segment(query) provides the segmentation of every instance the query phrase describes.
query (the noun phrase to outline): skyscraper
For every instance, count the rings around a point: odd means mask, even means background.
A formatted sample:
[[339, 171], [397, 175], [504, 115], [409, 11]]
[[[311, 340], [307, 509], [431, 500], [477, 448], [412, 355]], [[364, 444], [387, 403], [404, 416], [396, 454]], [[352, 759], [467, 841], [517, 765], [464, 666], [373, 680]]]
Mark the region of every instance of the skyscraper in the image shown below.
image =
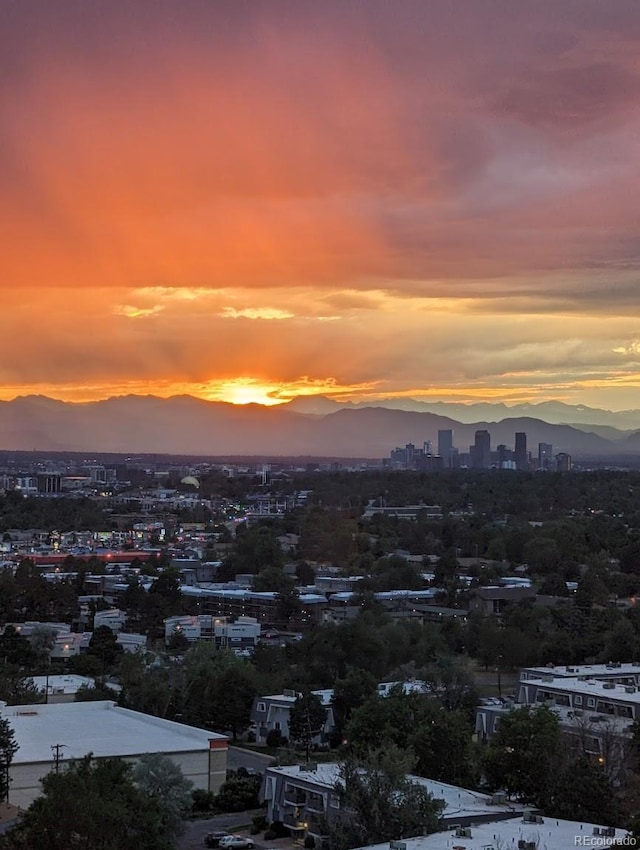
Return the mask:
[[451, 468], [452, 464], [453, 434], [453, 430], [449, 429], [442, 430], [438, 430], [438, 454], [441, 458], [443, 468]]
[[475, 444], [469, 449], [472, 456], [472, 467], [478, 469], [487, 469], [491, 467], [490, 433], [486, 430], [479, 430], [475, 432]]
[[546, 470], [550, 469], [553, 461], [553, 449], [552, 444], [543, 443], [539, 443], [538, 450], [538, 469], [542, 470]]
[[571, 455], [567, 453], [562, 452], [557, 454], [555, 459], [556, 461], [556, 471], [561, 472], [569, 472], [572, 468], [572, 459]]
[[521, 470], [528, 470], [529, 462], [527, 448], [527, 435], [523, 432], [515, 432], [515, 457], [516, 469]]

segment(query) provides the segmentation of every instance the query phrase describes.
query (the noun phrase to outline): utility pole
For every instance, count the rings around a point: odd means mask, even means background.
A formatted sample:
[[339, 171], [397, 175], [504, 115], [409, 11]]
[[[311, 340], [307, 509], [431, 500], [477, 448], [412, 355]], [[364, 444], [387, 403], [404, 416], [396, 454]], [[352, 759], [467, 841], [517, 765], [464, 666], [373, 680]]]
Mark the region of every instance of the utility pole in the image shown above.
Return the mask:
[[61, 758], [61, 750], [65, 748], [65, 744], [58, 744], [51, 745], [51, 749], [53, 754], [55, 766], [55, 773], [58, 774], [59, 772], [59, 765]]
[[309, 693], [306, 697], [306, 755], [306, 762], [308, 765], [310, 757], [311, 735], [311, 729], [310, 710], [309, 701], [311, 697]]

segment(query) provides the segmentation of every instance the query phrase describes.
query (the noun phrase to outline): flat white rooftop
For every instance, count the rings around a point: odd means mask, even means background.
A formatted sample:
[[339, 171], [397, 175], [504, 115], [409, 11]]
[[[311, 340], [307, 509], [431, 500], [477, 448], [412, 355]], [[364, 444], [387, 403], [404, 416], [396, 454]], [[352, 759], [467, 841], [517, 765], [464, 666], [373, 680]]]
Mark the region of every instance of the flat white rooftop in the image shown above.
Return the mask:
[[527, 678], [533, 675], [540, 676], [551, 675], [557, 678], [569, 678], [581, 676], [604, 677], [630, 676], [631, 675], [640, 676], [640, 663], [633, 663], [583, 665], [540, 667], [525, 667], [521, 672], [521, 677]]
[[[587, 730], [592, 730], [592, 734], [611, 732], [626, 737], [630, 736], [633, 723], [632, 719], [613, 715], [597, 713], [595, 708], [573, 709], [567, 706], [550, 705], [549, 709], [556, 715], [566, 731], [574, 731], [581, 734]], [[529, 706], [519, 703], [508, 705], [495, 698], [486, 698], [481, 701], [479, 708], [489, 709], [491, 713], [502, 715]]]
[[[81, 687], [89, 687], [91, 688], [95, 686], [95, 680], [91, 678], [73, 674], [67, 675], [35, 676], [31, 678], [36, 688], [43, 692], [48, 689], [49, 694], [59, 694], [72, 695], [76, 694]], [[106, 682], [106, 686], [112, 689], [116, 693], [122, 690], [121, 686]]]
[[[514, 813], [522, 811], [523, 805], [514, 803], [492, 804], [490, 796], [466, 789], [417, 776], [409, 776], [411, 780], [425, 788], [436, 799], [444, 801], [445, 807], [442, 816], [448, 819], [458, 817], [463, 818], [481, 815], [493, 815]], [[295, 779], [333, 789], [340, 778], [338, 763], [319, 763], [315, 771], [300, 770], [300, 765], [268, 768], [268, 775], [282, 775], [288, 778]], [[390, 850], [386, 844], [386, 850]]]
[[49, 763], [52, 759], [52, 745], [62, 744], [63, 759], [80, 758], [91, 752], [96, 757], [133, 756], [152, 752], [173, 753], [208, 749], [212, 740], [227, 741], [225, 736], [122, 708], [111, 701], [39, 705], [3, 706], [1, 713], [11, 723], [19, 749], [14, 757], [13, 764], [41, 762]]
[[[614, 837], [600, 839], [594, 835], [594, 824], [543, 818], [543, 824], [524, 823], [522, 816], [516, 818], [470, 826], [471, 838], [457, 837], [455, 830], [435, 833], [428, 836], [404, 839], [407, 850], [453, 850], [458, 847], [462, 850], [511, 850], [518, 847], [518, 841], [534, 842], [539, 850], [563, 850], [582, 846], [603, 847], [609, 846], [616, 840], [624, 839], [628, 832], [623, 829], [616, 829]], [[389, 850], [389, 842], [369, 848], [369, 850]], [[586, 843], [590, 839], [592, 843]]]
[[575, 678], [568, 679], [563, 677], [546, 680], [535, 681], [537, 688], [553, 690], [564, 693], [583, 695], [601, 700], [609, 700], [613, 699], [635, 704], [640, 704], [640, 692], [637, 688], [627, 691], [626, 685], [616, 684], [612, 687], [603, 687], [607, 683], [602, 680], [583, 680]]
[[30, 678], [37, 689], [44, 691], [47, 685], [51, 693], [53, 690], [67, 694], [75, 694], [79, 688], [84, 686], [91, 687], [95, 686], [95, 681], [91, 678], [72, 674], [66, 675], [34, 676]]

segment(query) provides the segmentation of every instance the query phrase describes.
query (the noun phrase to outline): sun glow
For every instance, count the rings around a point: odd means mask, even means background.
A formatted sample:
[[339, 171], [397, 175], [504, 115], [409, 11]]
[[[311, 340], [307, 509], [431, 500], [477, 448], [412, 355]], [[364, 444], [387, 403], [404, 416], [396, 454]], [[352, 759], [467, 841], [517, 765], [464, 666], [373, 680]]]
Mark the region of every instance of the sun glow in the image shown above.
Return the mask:
[[274, 398], [272, 393], [278, 389], [278, 385], [262, 384], [256, 380], [248, 379], [236, 379], [220, 382], [213, 391], [206, 394], [210, 400], [223, 401], [238, 405], [257, 404], [268, 406], [276, 405], [285, 402], [287, 398]]

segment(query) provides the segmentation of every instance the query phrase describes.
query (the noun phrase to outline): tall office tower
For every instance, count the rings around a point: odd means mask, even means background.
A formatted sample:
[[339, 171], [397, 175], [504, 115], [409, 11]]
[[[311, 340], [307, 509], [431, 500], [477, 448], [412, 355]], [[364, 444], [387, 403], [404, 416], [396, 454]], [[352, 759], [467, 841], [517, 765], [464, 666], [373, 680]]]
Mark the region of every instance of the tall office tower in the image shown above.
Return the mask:
[[553, 457], [553, 449], [552, 444], [543, 443], [539, 443], [538, 450], [538, 469], [543, 470], [547, 470], [551, 468]]
[[515, 457], [516, 469], [521, 470], [527, 470], [529, 466], [527, 448], [527, 435], [523, 432], [515, 432]]
[[572, 458], [570, 454], [566, 453], [559, 453], [556, 457], [556, 471], [561, 472], [567, 472], [571, 471], [572, 467]]
[[449, 429], [444, 430], [438, 430], [438, 454], [441, 458], [443, 468], [452, 468], [453, 430]]
[[426, 440], [423, 444], [423, 454], [426, 455], [432, 455], [433, 453], [433, 445], [431, 440]]
[[491, 467], [490, 434], [487, 430], [479, 430], [475, 432], [475, 442], [471, 452], [473, 461], [472, 464], [474, 468], [483, 469], [487, 469]]
[[504, 444], [497, 445], [498, 464], [498, 468], [501, 469], [505, 468], [505, 463], [511, 459], [511, 453]]

